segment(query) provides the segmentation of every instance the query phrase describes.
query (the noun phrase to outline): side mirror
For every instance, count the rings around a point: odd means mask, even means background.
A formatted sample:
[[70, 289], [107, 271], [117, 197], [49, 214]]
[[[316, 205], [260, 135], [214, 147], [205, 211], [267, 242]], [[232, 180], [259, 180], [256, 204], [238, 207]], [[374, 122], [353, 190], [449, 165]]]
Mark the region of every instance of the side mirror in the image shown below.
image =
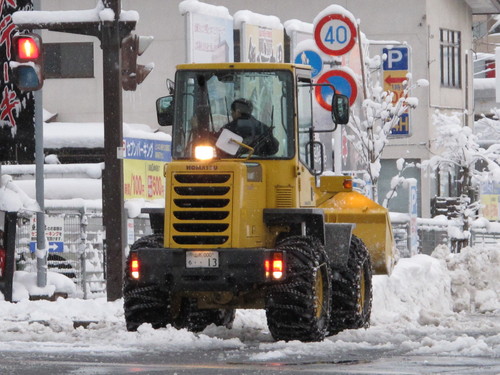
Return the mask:
[[349, 121], [349, 98], [344, 95], [335, 93], [332, 99], [332, 103], [331, 108], [332, 106], [331, 114], [333, 122], [337, 125], [346, 125]]
[[157, 118], [159, 125], [164, 126], [172, 125], [174, 117], [174, 107], [173, 105], [174, 101], [174, 97], [170, 95], [171, 96], [160, 97], [156, 102]]

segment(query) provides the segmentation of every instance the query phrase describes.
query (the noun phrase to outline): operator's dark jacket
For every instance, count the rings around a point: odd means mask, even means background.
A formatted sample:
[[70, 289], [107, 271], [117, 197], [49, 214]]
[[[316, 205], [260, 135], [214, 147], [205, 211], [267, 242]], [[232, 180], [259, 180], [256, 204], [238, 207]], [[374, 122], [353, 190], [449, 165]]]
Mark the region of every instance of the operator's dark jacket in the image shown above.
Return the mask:
[[243, 115], [241, 117], [226, 124], [223, 128], [227, 129], [243, 137], [243, 143], [254, 148], [254, 154], [264, 156], [273, 155], [279, 150], [279, 143], [273, 135], [270, 127], [257, 120], [253, 116]]

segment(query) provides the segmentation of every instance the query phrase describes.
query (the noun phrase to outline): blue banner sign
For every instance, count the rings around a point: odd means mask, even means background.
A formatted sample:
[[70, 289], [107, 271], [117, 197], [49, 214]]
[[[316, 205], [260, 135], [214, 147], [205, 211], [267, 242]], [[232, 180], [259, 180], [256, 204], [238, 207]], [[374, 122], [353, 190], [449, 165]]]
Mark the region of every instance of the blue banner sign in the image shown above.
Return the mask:
[[125, 151], [124, 156], [125, 159], [147, 160], [154, 161], [162, 161], [166, 162], [171, 161], [171, 141], [166, 141], [145, 139], [124, 137], [123, 142]]

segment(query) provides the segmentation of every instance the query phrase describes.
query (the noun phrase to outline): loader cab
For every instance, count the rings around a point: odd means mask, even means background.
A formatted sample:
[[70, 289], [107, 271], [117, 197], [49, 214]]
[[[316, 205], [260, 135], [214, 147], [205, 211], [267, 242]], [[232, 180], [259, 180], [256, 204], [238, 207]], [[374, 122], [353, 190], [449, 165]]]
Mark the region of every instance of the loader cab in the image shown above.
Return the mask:
[[[198, 158], [196, 152], [202, 148], [208, 153], [208, 158], [231, 159], [292, 159], [296, 156], [295, 144], [298, 137], [299, 159], [312, 171], [321, 169], [315, 160], [322, 152], [321, 145], [315, 139], [312, 105], [314, 85], [310, 78], [310, 72], [305, 69], [295, 69], [295, 65], [285, 64], [193, 64], [180, 67], [176, 74], [174, 94], [157, 100], [157, 112], [160, 125], [173, 125], [172, 134], [172, 160], [194, 160]], [[349, 113], [348, 103], [345, 97], [335, 94], [332, 100], [332, 118], [336, 123], [347, 124]], [[251, 103], [251, 109], [247, 115], [246, 121], [236, 120], [233, 111], [233, 103], [240, 97]], [[278, 145], [272, 152], [258, 152], [262, 143], [269, 142], [270, 137]], [[250, 138], [246, 136], [253, 131], [249, 125], [250, 119], [253, 123], [264, 129]], [[232, 151], [220, 144], [233, 142]], [[296, 118], [298, 123], [298, 133], [294, 126]], [[225, 128], [232, 131], [227, 136]], [[234, 136], [232, 132], [237, 133], [240, 137]], [[221, 136], [227, 137], [222, 142]]]

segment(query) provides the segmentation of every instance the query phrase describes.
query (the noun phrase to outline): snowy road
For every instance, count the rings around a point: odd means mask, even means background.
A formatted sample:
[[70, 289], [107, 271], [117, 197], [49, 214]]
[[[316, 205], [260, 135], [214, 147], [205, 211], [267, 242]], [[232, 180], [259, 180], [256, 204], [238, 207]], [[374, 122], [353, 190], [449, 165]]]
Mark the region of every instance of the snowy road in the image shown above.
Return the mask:
[[392, 325], [377, 325], [366, 330], [345, 332], [319, 343], [280, 342], [276, 343], [271, 341], [262, 313], [247, 310], [239, 311], [233, 330], [210, 327], [199, 335], [168, 328], [155, 331], [149, 327], [142, 327], [138, 333], [126, 333], [123, 323], [117, 321], [92, 325], [86, 329], [65, 327], [63, 322], [54, 320], [41, 322], [18, 322], [17, 329], [11, 329], [8, 334], [13, 340], [17, 334], [25, 339], [7, 342], [3, 331], [0, 353], [0, 373], [13, 375], [50, 374], [123, 374], [127, 373], [148, 374], [162, 373], [169, 374], [393, 374], [500, 374], [499, 338], [500, 314], [481, 315], [461, 314], [448, 318], [439, 326], [427, 326], [399, 323]]
[[[274, 342], [270, 336], [263, 311], [238, 310], [233, 330], [211, 326], [199, 334], [172, 328], [154, 330], [148, 325], [142, 325], [137, 332], [126, 332], [121, 301], [109, 302], [102, 300], [60, 299], [55, 302], [22, 300], [14, 305], [0, 300], [0, 374], [119, 374], [128, 373], [151, 374], [299, 374], [500, 374], [500, 248], [467, 248], [460, 254], [451, 254], [443, 247], [433, 257], [422, 255], [400, 261], [391, 276], [376, 276], [374, 280], [374, 296], [371, 326], [368, 330], [345, 331], [318, 343]], [[74, 327], [74, 321], [95, 321], [87, 327]]]

